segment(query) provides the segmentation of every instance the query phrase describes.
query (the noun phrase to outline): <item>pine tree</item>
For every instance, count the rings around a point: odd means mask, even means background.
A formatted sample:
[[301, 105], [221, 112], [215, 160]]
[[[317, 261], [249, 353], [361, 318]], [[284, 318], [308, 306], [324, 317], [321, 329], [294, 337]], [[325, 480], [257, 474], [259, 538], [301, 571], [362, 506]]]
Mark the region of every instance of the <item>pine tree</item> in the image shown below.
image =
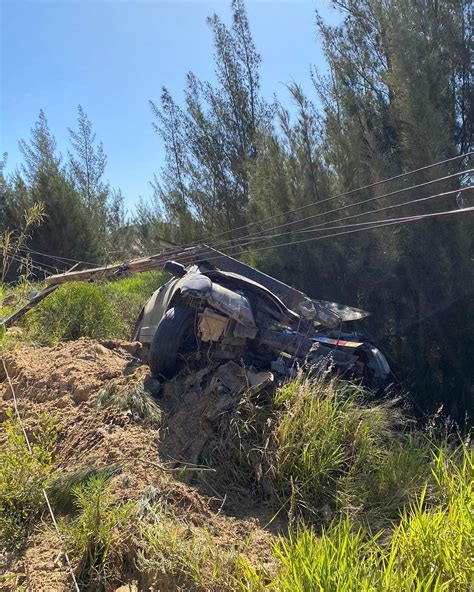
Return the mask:
[[104, 151], [102, 142], [96, 143], [96, 135], [93, 131], [92, 124], [80, 104], [78, 108], [77, 131], [68, 128], [73, 152], [69, 152], [69, 158], [68, 167], [71, 178], [76, 188], [80, 193], [86, 206], [92, 211], [96, 209], [104, 209], [109, 191], [108, 185], [104, 183], [103, 178], [107, 162], [107, 158]]

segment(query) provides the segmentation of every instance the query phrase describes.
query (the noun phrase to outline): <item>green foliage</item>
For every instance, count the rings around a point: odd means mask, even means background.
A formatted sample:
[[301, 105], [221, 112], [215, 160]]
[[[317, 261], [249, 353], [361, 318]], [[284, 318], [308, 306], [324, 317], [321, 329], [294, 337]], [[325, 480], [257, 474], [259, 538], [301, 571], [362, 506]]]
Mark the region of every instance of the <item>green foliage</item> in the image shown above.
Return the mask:
[[89, 465], [70, 473], [57, 473], [52, 476], [47, 488], [47, 492], [54, 509], [64, 513], [72, 512], [75, 508], [75, 490], [79, 487], [85, 485], [93, 477], [101, 479], [105, 482], [121, 472], [121, 468], [116, 465], [108, 465], [101, 467], [89, 466]]
[[163, 272], [144, 272], [126, 277], [117, 281], [111, 282], [105, 282], [102, 284], [104, 293], [114, 309], [120, 316], [124, 324], [126, 332], [122, 336], [129, 339], [137, 320], [142, 307], [151, 296], [167, 279], [167, 275]]
[[165, 276], [161, 273], [150, 272], [112, 282], [105, 282], [90, 284], [80, 282], [65, 284], [49, 296], [27, 315], [25, 321], [31, 338], [42, 344], [54, 344], [60, 341], [76, 339], [83, 336], [95, 338], [120, 338], [129, 339], [142, 306], [164, 280]]
[[79, 282], [64, 285], [53, 293], [38, 306], [28, 317], [27, 322], [32, 338], [43, 344], [55, 344], [64, 340], [73, 340], [83, 336], [98, 338], [113, 337], [121, 336], [124, 331], [123, 321], [113, 307], [101, 288], [94, 285]]
[[0, 450], [0, 544], [11, 548], [20, 546], [24, 541], [33, 520], [44, 505], [44, 499], [43, 490], [46, 486], [50, 477], [53, 452], [59, 427], [56, 422], [43, 416], [35, 433], [29, 435], [31, 444], [31, 453], [29, 450], [19, 420], [13, 417], [11, 411], [7, 411], [7, 418], [3, 423], [3, 428], [5, 435], [5, 441]]
[[273, 549], [278, 566], [276, 575], [266, 575], [271, 580], [270, 585], [248, 565], [243, 577], [243, 587], [250, 585], [256, 590], [268, 589], [283, 592], [296, 590], [330, 592], [369, 592], [377, 590], [391, 592], [414, 590], [446, 591], [461, 592], [472, 587], [472, 558], [474, 550], [472, 535], [472, 519], [473, 453], [464, 444], [458, 450], [439, 449], [434, 452], [434, 474], [436, 481], [444, 485], [428, 503], [426, 486], [416, 500], [404, 512], [399, 523], [393, 526], [393, 530], [373, 534], [361, 528], [354, 528], [348, 516], [342, 516], [318, 536], [313, 529], [302, 523], [287, 537], [280, 536]]
[[114, 406], [122, 410], [130, 411], [134, 416], [138, 416], [144, 423], [154, 427], [159, 427], [161, 423], [161, 410], [151, 395], [145, 389], [142, 383], [133, 383], [122, 386], [108, 385], [99, 391], [96, 402], [96, 408], [99, 410], [109, 406]]
[[194, 525], [169, 514], [162, 507], [155, 507], [152, 519], [143, 523], [139, 535], [139, 568], [155, 575], [158, 586], [161, 576], [165, 582], [171, 580], [176, 588], [191, 589], [213, 592], [224, 590], [240, 590], [239, 582], [242, 578], [242, 569], [246, 562], [244, 554], [247, 547], [247, 541], [242, 541], [240, 545], [227, 548], [216, 544], [209, 529]]
[[315, 523], [330, 523], [338, 513], [348, 512], [363, 524], [382, 525], [398, 518], [405, 504], [414, 499], [430, 476], [431, 446], [427, 437], [410, 429], [408, 420], [403, 414], [399, 401], [381, 402], [374, 401], [371, 394], [348, 382], [321, 378], [306, 380], [300, 377], [281, 386], [273, 396], [273, 409], [267, 405], [260, 406], [244, 397], [234, 412], [221, 420], [216, 440], [208, 445], [204, 454], [205, 462], [218, 470], [216, 476], [207, 476], [213, 488], [224, 493], [248, 496], [270, 502], [274, 508], [287, 514], [291, 521], [302, 517]]
[[365, 400], [370, 396], [355, 385], [341, 381], [307, 380], [299, 379], [289, 383], [277, 392], [275, 402], [280, 408], [274, 432], [276, 486], [280, 496], [290, 504], [290, 510], [307, 516], [313, 513], [327, 520], [335, 510], [348, 510], [365, 514], [378, 512], [387, 518], [395, 517], [411, 493], [419, 486], [423, 473], [422, 468], [429, 458], [426, 448], [419, 442], [415, 444], [399, 431], [406, 422], [396, 401], [377, 403]]
[[75, 570], [79, 583], [85, 589], [98, 590], [104, 590], [107, 584], [114, 576], [114, 568], [120, 564], [120, 557], [131, 535], [132, 527], [133, 503], [115, 504], [107, 487], [109, 476], [102, 475], [91, 476], [87, 481], [73, 488], [74, 503], [78, 513], [76, 517], [68, 522], [65, 518], [59, 523], [60, 529], [65, 540], [66, 546], [76, 565]]

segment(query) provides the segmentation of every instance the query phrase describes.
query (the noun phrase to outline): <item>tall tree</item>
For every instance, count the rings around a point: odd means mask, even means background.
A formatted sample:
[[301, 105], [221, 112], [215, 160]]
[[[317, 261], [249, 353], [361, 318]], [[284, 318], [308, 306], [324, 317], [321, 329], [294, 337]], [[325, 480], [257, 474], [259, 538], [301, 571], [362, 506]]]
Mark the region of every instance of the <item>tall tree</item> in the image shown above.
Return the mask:
[[216, 14], [208, 20], [214, 39], [216, 74], [217, 84], [201, 81], [191, 73], [187, 76], [185, 95], [185, 108], [178, 107], [167, 90], [163, 89], [160, 108], [152, 102], [152, 109], [157, 119], [156, 128], [164, 140], [167, 156], [161, 184], [155, 184], [156, 197], [162, 201], [166, 217], [182, 229], [184, 240], [189, 239], [196, 228], [194, 221], [198, 222], [204, 231], [228, 230], [245, 222], [245, 209], [249, 200], [248, 189], [247, 162], [256, 156], [259, 133], [269, 125], [272, 109], [261, 99], [259, 75], [260, 58], [253, 41], [243, 0], [232, 0], [232, 27], [227, 27]]
[[43, 110], [40, 110], [38, 119], [34, 127], [31, 131], [31, 139], [29, 144], [24, 140], [19, 140], [19, 147], [24, 158], [24, 162], [22, 166], [22, 171], [26, 179], [30, 183], [34, 183], [39, 174], [55, 175], [60, 171], [61, 157], [56, 154], [56, 141], [49, 129], [48, 122]]
[[88, 117], [80, 104], [78, 108], [77, 131], [68, 128], [73, 152], [69, 152], [69, 159], [68, 166], [70, 175], [76, 188], [80, 193], [86, 206], [90, 209], [98, 208], [103, 209], [107, 200], [109, 189], [108, 184], [104, 182], [103, 178], [107, 162], [107, 158], [104, 151], [102, 142], [96, 142], [96, 134]]

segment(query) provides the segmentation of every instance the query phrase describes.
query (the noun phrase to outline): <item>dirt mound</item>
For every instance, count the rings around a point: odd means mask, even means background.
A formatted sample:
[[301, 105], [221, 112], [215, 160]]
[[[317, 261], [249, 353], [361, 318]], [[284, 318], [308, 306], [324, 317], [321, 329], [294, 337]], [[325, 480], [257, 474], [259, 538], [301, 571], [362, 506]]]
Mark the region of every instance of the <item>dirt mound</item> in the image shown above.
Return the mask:
[[[20, 349], [4, 357], [9, 375], [14, 378], [19, 393], [28, 393], [28, 399], [35, 402], [53, 401], [56, 407], [66, 406], [88, 400], [106, 381], [119, 377], [124, 373], [125, 369], [133, 360], [132, 354], [138, 352], [139, 346], [122, 342], [96, 342], [86, 337], [74, 342], [70, 342], [54, 347]], [[7, 399], [12, 396], [8, 388], [3, 398]], [[6, 377], [2, 377], [3, 367], [0, 371], [0, 379]]]
[[[222, 501], [202, 494], [185, 482], [174, 479], [200, 469], [188, 466], [193, 462], [198, 464], [201, 449], [211, 434], [214, 419], [233, 405], [245, 388], [260, 388], [270, 378], [245, 371], [232, 362], [218, 369], [207, 369], [187, 380], [166, 385], [159, 402], [164, 418], [165, 432], [148, 424], [128, 409], [123, 410], [113, 406], [97, 409], [98, 393], [105, 387], [147, 383], [150, 379], [148, 369], [138, 360], [139, 344], [119, 341], [97, 341], [84, 338], [55, 347], [18, 349], [4, 356], [5, 364], [14, 389], [27, 431], [32, 433], [44, 413], [59, 420], [60, 428], [53, 469], [62, 474], [68, 474], [88, 466], [100, 467], [113, 464], [120, 467], [119, 473], [112, 479], [111, 488], [115, 500], [136, 500], [152, 489], [175, 515], [197, 526], [211, 525], [217, 544], [231, 547], [253, 532], [256, 544], [263, 547], [269, 536], [254, 519], [238, 520], [222, 514]], [[24, 574], [22, 582], [30, 590], [64, 590], [65, 570], [59, 546], [52, 531], [32, 532], [23, 556], [14, 560], [15, 572]], [[8, 408], [12, 407], [12, 388], [0, 363], [0, 417], [4, 419]], [[5, 574], [0, 581], [16, 583], [0, 585], [0, 590], [15, 590], [19, 583], [4, 557], [0, 558], [0, 572]], [[0, 429], [0, 446], [4, 437]], [[182, 468], [183, 458], [189, 465]], [[50, 523], [49, 517], [45, 516], [44, 523]], [[18, 569], [18, 560], [24, 564]]]

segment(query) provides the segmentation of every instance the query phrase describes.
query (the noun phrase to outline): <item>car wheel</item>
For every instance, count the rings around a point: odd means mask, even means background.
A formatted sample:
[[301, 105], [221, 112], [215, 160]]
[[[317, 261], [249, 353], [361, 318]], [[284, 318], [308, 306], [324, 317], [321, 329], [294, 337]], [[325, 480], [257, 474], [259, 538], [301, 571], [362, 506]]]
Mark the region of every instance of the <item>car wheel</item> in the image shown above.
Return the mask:
[[170, 378], [176, 375], [183, 367], [188, 357], [198, 349], [198, 343], [195, 330], [196, 311], [179, 307], [175, 307], [168, 310], [162, 318], [154, 335], [149, 354], [149, 367], [153, 378], [163, 377]]

